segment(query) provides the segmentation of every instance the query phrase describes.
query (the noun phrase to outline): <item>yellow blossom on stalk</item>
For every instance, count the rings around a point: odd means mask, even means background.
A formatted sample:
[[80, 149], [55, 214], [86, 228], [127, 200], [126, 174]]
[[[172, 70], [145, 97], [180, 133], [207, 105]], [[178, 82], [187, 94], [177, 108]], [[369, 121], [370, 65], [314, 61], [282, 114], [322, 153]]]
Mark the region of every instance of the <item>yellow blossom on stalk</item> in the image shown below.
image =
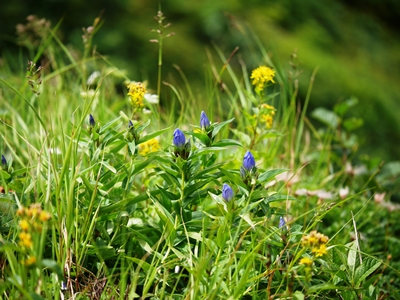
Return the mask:
[[256, 92], [259, 93], [265, 88], [268, 82], [270, 82], [275, 83], [273, 79], [275, 75], [275, 71], [272, 69], [268, 67], [264, 66], [260, 66], [252, 71], [252, 73], [250, 77], [252, 79], [252, 83], [255, 87]]
[[20, 238], [19, 245], [27, 248], [31, 248], [32, 246], [32, 239], [31, 234], [25, 232], [21, 232], [19, 235], [19, 240]]
[[135, 82], [131, 83], [127, 86], [129, 90], [128, 94], [130, 97], [130, 103], [135, 109], [139, 109], [143, 107], [144, 107], [143, 99], [146, 92], [146, 88], [144, 84], [140, 82]]
[[153, 138], [139, 145], [139, 154], [143, 156], [149, 153], [158, 151], [160, 148], [160, 147], [158, 139], [154, 138]]
[[24, 262], [24, 263], [26, 266], [30, 266], [36, 263], [37, 259], [36, 261], [36, 257], [32, 256], [29, 256]]
[[28, 231], [29, 227], [29, 222], [25, 219], [24, 219], [20, 221], [19, 224], [20, 228], [24, 231]]
[[267, 128], [271, 128], [272, 126], [273, 121], [273, 117], [275, 114], [275, 108], [272, 106], [264, 103], [260, 105], [259, 110], [260, 122], [265, 124]]
[[316, 258], [317, 257], [321, 257], [325, 254], [327, 253], [326, 245], [325, 244], [321, 244], [318, 248], [314, 248], [312, 249], [312, 253], [315, 253]]
[[312, 259], [308, 258], [309, 257], [305, 257], [300, 260], [300, 264], [306, 265], [307, 266], [311, 266], [313, 262]]
[[39, 219], [41, 222], [45, 222], [48, 221], [51, 217], [50, 213], [49, 213], [45, 211], [41, 211], [39, 215]]

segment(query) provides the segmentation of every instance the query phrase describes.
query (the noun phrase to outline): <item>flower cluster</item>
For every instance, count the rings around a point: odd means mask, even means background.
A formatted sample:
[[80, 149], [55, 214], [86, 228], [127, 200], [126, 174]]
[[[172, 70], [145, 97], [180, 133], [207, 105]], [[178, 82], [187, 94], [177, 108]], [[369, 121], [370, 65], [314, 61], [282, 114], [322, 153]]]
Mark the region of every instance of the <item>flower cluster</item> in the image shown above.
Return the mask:
[[261, 123], [265, 123], [266, 128], [271, 128], [272, 126], [273, 118], [275, 115], [275, 111], [276, 111], [274, 107], [270, 105], [266, 104], [261, 104], [259, 112], [260, 121]]
[[158, 151], [160, 148], [159, 140], [155, 138], [153, 138], [139, 145], [139, 154], [143, 156], [148, 154], [149, 153]]
[[27, 259], [22, 262], [26, 265], [30, 266], [36, 263], [36, 257], [32, 254], [33, 246], [33, 240], [32, 236], [36, 233], [41, 233], [44, 223], [50, 220], [51, 216], [49, 212], [42, 210], [41, 205], [42, 204], [37, 203], [31, 204], [29, 208], [24, 207], [20, 207], [17, 211], [17, 216], [21, 218], [19, 222], [19, 227], [21, 231], [18, 236], [19, 238], [19, 244], [22, 248], [27, 254]]
[[300, 264], [303, 264], [307, 266], [311, 266], [315, 258], [321, 257], [327, 253], [327, 250], [326, 245], [329, 240], [330, 239], [326, 236], [316, 231], [312, 231], [307, 235], [302, 237], [302, 241], [301, 242], [303, 247], [306, 248], [311, 249], [312, 257], [313, 258], [307, 257], [305, 257], [300, 260]]
[[274, 81], [275, 71], [272, 69], [268, 67], [264, 66], [261, 66], [253, 70], [250, 78], [252, 79], [252, 83], [255, 87], [255, 89], [257, 93], [261, 93], [264, 89], [266, 86], [268, 82], [270, 82], [274, 83]]
[[131, 96], [130, 97], [130, 103], [133, 107], [136, 111], [136, 109], [140, 109], [144, 107], [144, 103], [143, 102], [146, 91], [146, 88], [144, 84], [140, 82], [132, 82], [127, 86], [129, 91], [127, 95]]

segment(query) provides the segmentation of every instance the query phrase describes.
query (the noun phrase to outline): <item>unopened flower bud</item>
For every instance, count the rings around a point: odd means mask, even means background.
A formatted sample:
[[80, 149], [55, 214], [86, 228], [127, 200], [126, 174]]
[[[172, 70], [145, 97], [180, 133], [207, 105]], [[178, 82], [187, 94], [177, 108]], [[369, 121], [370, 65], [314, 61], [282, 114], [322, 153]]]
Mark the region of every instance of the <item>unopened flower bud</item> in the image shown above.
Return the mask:
[[233, 199], [234, 195], [232, 188], [229, 185], [225, 183], [223, 184], [222, 193], [222, 198], [226, 201], [228, 202]]
[[254, 166], [255, 168], [255, 160], [251, 152], [249, 151], [248, 150], [245, 154], [243, 161], [243, 167], [248, 171], [250, 171]]

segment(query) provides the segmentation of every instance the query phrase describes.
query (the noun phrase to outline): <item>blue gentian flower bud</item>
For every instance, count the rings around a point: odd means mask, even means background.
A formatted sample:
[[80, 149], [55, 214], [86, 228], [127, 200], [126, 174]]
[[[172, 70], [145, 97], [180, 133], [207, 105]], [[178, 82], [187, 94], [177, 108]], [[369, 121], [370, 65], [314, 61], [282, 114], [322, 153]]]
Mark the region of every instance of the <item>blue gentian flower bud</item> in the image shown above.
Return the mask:
[[243, 161], [243, 167], [248, 171], [250, 171], [254, 166], [255, 168], [255, 160], [251, 152], [249, 151], [248, 150], [245, 154]]
[[186, 139], [184, 134], [181, 130], [177, 128], [174, 132], [173, 135], [173, 143], [177, 148], [181, 148], [185, 145]]
[[4, 170], [6, 170], [8, 166], [7, 161], [4, 155], [2, 155], [1, 158], [1, 165]]
[[281, 216], [279, 220], [279, 229], [282, 229], [280, 228], [285, 229], [286, 227], [286, 223], [283, 217]]
[[202, 111], [200, 117], [200, 127], [203, 129], [207, 129], [210, 125], [211, 123], [204, 111]]
[[232, 188], [229, 185], [225, 183], [223, 184], [222, 193], [222, 198], [226, 201], [228, 202], [233, 199], [234, 195]]
[[89, 116], [89, 125], [92, 127], [96, 126], [95, 125], [95, 120], [93, 116], [92, 115], [91, 113]]

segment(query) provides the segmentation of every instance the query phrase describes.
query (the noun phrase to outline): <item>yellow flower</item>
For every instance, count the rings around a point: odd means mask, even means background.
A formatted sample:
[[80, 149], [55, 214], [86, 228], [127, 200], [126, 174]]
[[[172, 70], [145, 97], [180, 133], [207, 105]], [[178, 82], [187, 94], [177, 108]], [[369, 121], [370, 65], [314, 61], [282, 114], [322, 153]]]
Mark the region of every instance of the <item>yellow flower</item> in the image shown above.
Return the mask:
[[136, 109], [140, 109], [140, 108], [144, 107], [143, 101], [146, 90], [145, 86], [140, 82], [136, 82], [138, 83], [131, 83], [127, 86], [129, 90], [128, 94], [130, 97], [130, 104]]
[[29, 222], [25, 219], [24, 219], [20, 221], [19, 224], [20, 228], [24, 231], [28, 231], [29, 227]]
[[306, 265], [307, 266], [311, 266], [313, 262], [312, 259], [308, 258], [309, 257], [305, 257], [300, 260], [300, 264]]
[[318, 247], [320, 248], [313, 248], [311, 252], [317, 254], [314, 256], [318, 257], [322, 257], [325, 254], [327, 253], [326, 245], [324, 244], [322, 244]]
[[273, 119], [272, 115], [268, 114], [264, 115], [261, 116], [261, 121], [265, 123], [267, 128], [271, 128], [272, 127]]
[[50, 213], [49, 213], [45, 211], [41, 211], [39, 215], [39, 219], [41, 222], [45, 222], [48, 221], [51, 217]]
[[32, 246], [32, 239], [30, 234], [29, 233], [21, 232], [19, 235], [19, 240], [20, 238], [19, 245], [27, 248], [31, 248]]
[[32, 256], [30, 256], [25, 260], [24, 264], [27, 266], [30, 266], [36, 263], [37, 259], [36, 261], [36, 257]]
[[259, 93], [265, 88], [268, 82], [270, 82], [274, 83], [273, 79], [275, 75], [275, 71], [272, 69], [268, 67], [264, 66], [260, 66], [252, 71], [252, 73], [250, 77], [252, 79], [252, 83], [255, 87], [256, 92]]
[[160, 147], [158, 139], [154, 138], [153, 138], [139, 145], [139, 154], [143, 156], [149, 153], [158, 151], [160, 148]]

